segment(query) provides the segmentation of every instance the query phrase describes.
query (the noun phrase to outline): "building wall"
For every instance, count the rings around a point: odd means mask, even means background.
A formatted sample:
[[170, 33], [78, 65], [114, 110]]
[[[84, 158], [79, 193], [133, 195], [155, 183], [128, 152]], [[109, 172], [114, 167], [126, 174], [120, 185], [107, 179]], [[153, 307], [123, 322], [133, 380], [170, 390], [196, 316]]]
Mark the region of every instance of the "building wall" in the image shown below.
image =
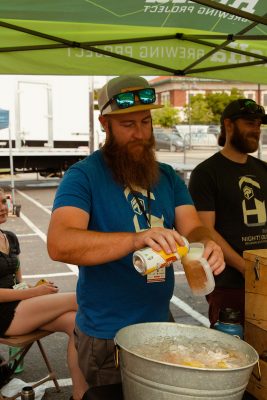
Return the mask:
[[267, 109], [267, 85], [260, 85], [235, 81], [222, 81], [198, 79], [193, 78], [169, 77], [162, 76], [164, 77], [157, 77], [149, 81], [155, 87], [159, 103], [164, 103], [169, 102], [171, 106], [179, 108], [183, 107], [188, 101], [189, 95], [194, 95], [198, 93], [207, 94], [207, 93], [226, 92], [230, 93], [232, 88], [236, 88], [244, 92], [244, 97], [252, 98], [260, 104], [261, 104]]

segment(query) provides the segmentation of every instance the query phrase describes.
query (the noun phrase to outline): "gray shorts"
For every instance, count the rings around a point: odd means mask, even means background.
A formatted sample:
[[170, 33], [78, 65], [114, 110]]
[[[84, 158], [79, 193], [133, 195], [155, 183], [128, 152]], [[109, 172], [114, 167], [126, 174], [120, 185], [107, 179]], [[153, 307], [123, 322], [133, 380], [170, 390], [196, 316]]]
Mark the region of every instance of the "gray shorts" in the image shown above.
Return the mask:
[[121, 378], [120, 369], [115, 366], [114, 356], [115, 354], [115, 347], [113, 339], [100, 339], [85, 335], [76, 325], [74, 333], [75, 339], [75, 344], [78, 354], [79, 365], [84, 375], [86, 380], [90, 387], [113, 384], [121, 382]]

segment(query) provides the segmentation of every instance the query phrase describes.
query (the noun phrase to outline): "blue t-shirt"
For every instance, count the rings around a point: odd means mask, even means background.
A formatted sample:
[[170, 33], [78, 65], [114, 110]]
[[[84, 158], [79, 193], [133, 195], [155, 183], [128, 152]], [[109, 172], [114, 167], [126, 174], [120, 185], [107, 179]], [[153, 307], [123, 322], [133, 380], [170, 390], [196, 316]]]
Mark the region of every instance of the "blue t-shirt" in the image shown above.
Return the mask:
[[[76, 321], [81, 331], [90, 336], [101, 338], [113, 338], [119, 329], [128, 325], [141, 322], [163, 322], [168, 320], [169, 301], [172, 296], [174, 287], [174, 275], [172, 267], [166, 268], [166, 277], [165, 282], [147, 283], [147, 277], [140, 275], [133, 266], [132, 253], [127, 256], [112, 262], [94, 266], [79, 266], [79, 274], [77, 286], [77, 299], [79, 306]], [[112, 173], [104, 161], [102, 152], [98, 150], [88, 157], [69, 168], [64, 177], [56, 193], [53, 210], [60, 207], [69, 206], [80, 208], [90, 214], [88, 230], [107, 232], [137, 232], [148, 228], [147, 222], [131, 192], [114, 181]], [[160, 163], [160, 179], [158, 183], [152, 190], [150, 196], [151, 220], [151, 226], [162, 226], [173, 229], [175, 217], [175, 207], [193, 203], [185, 184], [170, 166]], [[147, 191], [138, 193], [138, 197], [147, 211], [148, 203]], [[107, 242], [102, 251], [105, 252], [109, 245]]]

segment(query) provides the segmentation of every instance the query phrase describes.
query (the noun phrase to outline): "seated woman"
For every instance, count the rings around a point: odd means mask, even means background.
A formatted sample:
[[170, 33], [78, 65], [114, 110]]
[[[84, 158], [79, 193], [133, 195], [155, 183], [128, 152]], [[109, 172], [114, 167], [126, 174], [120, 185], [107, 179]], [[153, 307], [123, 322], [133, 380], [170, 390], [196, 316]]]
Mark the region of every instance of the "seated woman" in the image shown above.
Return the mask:
[[[20, 252], [19, 242], [16, 235], [9, 231], [0, 230], [0, 313], [1, 317], [0, 322], [0, 336], [21, 335], [29, 333], [37, 329], [41, 329], [53, 332], [63, 332], [67, 333], [69, 337], [67, 355], [68, 364], [73, 384], [72, 396], [73, 400], [81, 400], [83, 395], [88, 388], [88, 386], [78, 365], [78, 359], [74, 343], [73, 332], [77, 307], [76, 297], [75, 293], [58, 293], [58, 288], [51, 282], [47, 282], [41, 285], [20, 290], [18, 289], [14, 290], [14, 286], [22, 281], [22, 275], [18, 256]], [[6, 197], [4, 192], [0, 187], [0, 224], [6, 223], [8, 216], [8, 209]]]

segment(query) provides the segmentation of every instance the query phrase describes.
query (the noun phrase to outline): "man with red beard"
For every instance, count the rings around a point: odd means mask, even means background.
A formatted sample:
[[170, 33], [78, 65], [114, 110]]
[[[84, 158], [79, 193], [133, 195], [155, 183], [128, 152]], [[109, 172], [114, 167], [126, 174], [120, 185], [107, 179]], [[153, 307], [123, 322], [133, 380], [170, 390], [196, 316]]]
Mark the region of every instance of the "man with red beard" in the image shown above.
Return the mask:
[[219, 318], [219, 311], [229, 307], [240, 312], [240, 322], [244, 325], [244, 313], [245, 291], [244, 284], [245, 262], [242, 257], [243, 251], [251, 249], [267, 248], [267, 213], [266, 209], [267, 193], [267, 166], [265, 162], [248, 154], [255, 152], [258, 148], [262, 123], [267, 123], [267, 118], [264, 108], [250, 99], [240, 99], [232, 102], [226, 107], [221, 116], [221, 132], [217, 143], [224, 148], [197, 166], [190, 175], [189, 189], [201, 220], [212, 232], [215, 239], [223, 250], [226, 263], [226, 268], [220, 275], [215, 277], [215, 290], [206, 297], [209, 304], [209, 317], [212, 328]]
[[200, 221], [186, 186], [171, 167], [156, 161], [152, 127], [151, 110], [162, 106], [156, 104], [155, 91], [144, 78], [136, 76], [125, 76], [112, 79], [101, 89], [98, 100], [100, 113], [99, 119], [106, 133], [106, 141], [103, 147], [69, 169], [62, 180], [56, 195], [48, 235], [48, 248], [50, 256], [55, 260], [79, 265], [79, 275], [77, 287], [78, 309], [75, 332], [80, 366], [90, 386], [100, 386], [120, 382], [120, 371], [114, 367], [114, 336], [121, 327], [141, 322], [168, 322], [170, 301], [174, 287], [174, 276], [173, 267], [163, 268], [143, 277], [133, 266], [133, 252], [148, 246], [157, 251], [163, 249], [169, 254], [176, 251], [176, 244], [183, 245], [182, 234], [190, 241], [202, 241], [205, 245], [204, 257], [207, 258], [214, 275], [220, 273], [225, 266], [221, 249], [211, 238], [210, 232]]

